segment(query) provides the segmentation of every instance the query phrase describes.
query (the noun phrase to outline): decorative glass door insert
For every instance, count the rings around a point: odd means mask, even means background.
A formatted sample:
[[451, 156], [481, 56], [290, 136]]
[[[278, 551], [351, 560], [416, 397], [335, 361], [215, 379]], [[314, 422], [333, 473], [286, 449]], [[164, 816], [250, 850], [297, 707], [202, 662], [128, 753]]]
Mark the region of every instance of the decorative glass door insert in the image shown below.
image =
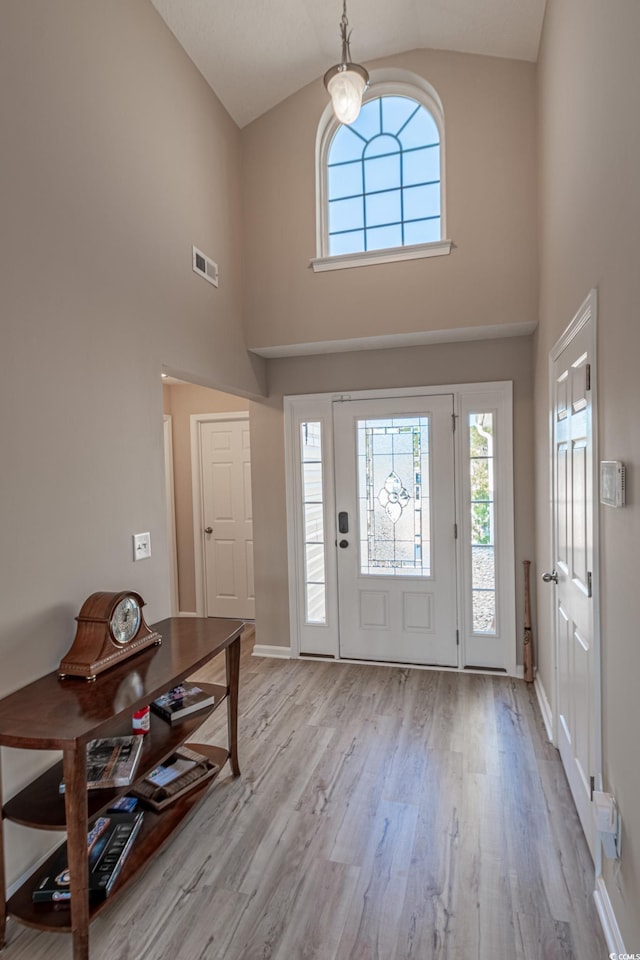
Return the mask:
[[429, 464], [429, 418], [425, 416], [401, 417], [357, 420], [358, 499], [360, 539], [360, 574], [367, 575], [429, 577], [431, 572], [431, 535]]

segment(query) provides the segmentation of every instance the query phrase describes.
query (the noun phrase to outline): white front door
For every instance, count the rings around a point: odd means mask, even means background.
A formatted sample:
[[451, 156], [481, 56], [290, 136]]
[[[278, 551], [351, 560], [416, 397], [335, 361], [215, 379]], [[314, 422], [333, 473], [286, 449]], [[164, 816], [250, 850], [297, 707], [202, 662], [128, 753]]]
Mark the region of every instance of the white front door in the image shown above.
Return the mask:
[[593, 512], [593, 451], [592, 408], [590, 382], [592, 334], [586, 323], [553, 360], [553, 488], [554, 568], [557, 584], [547, 577], [550, 588], [554, 590], [554, 615], [557, 657], [558, 747], [585, 834], [593, 855], [595, 840], [591, 811], [591, 777], [596, 774], [596, 719], [593, 588], [592, 581], [594, 550]]
[[333, 403], [336, 490], [339, 639], [341, 657], [395, 662], [457, 666], [454, 462], [452, 394], [340, 402]]
[[200, 432], [202, 476], [203, 525], [207, 616], [254, 619], [255, 615], [249, 424], [248, 418], [201, 422]]

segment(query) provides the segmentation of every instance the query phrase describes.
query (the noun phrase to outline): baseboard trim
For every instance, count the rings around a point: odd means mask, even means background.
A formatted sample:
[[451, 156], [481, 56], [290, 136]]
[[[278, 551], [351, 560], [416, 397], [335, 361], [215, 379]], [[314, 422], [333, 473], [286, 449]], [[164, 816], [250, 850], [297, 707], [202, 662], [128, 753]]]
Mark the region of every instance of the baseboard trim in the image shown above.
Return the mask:
[[262, 657], [282, 659], [291, 659], [291, 650], [290, 646], [285, 647], [283, 646], [267, 645], [255, 644], [253, 650], [252, 655]]
[[189, 611], [179, 611], [178, 613], [178, 617], [183, 618], [194, 618], [198, 617], [198, 616], [197, 612]]
[[534, 687], [548, 739], [552, 743], [554, 742], [553, 729], [553, 714], [545, 691], [539, 673], [535, 674]]
[[593, 895], [595, 904], [607, 945], [611, 955], [627, 955], [627, 953], [603, 877], [601, 876], [596, 879], [596, 888]]

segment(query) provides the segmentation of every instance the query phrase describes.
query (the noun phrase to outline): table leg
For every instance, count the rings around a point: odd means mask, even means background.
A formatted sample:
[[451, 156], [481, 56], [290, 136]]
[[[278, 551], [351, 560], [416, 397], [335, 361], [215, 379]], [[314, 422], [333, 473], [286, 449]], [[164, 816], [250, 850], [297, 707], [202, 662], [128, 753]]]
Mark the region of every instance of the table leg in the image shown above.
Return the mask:
[[229, 745], [230, 759], [232, 771], [235, 776], [240, 776], [240, 771], [238, 757], [238, 713], [239, 691], [239, 677], [241, 638], [241, 632], [226, 649], [227, 682], [229, 689], [229, 693], [227, 702]]
[[65, 786], [65, 807], [67, 834], [67, 846], [71, 899], [70, 903], [73, 944], [73, 960], [89, 960], [89, 907], [87, 843], [88, 821], [87, 787], [86, 782], [86, 745], [77, 744], [63, 751], [63, 766]]

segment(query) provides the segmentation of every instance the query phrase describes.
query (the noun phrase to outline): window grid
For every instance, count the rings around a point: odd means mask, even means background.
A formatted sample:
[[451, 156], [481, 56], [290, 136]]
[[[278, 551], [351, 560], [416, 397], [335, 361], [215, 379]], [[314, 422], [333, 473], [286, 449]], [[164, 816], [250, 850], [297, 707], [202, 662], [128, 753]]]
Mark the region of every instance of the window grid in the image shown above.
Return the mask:
[[468, 418], [469, 434], [469, 456], [471, 540], [470, 555], [472, 619], [472, 630], [473, 634], [496, 635], [497, 629], [495, 497], [495, 421], [491, 412], [470, 413]]
[[300, 423], [301, 469], [303, 517], [305, 622], [309, 624], [319, 625], [326, 624], [326, 579], [324, 499], [322, 477], [323, 460], [322, 449], [322, 425], [320, 421], [309, 421]]
[[[415, 147], [401, 149], [402, 155], [418, 152], [423, 150], [439, 148], [439, 142], [435, 142], [433, 143], [429, 143]], [[341, 161], [330, 162], [326, 165], [330, 168], [336, 168], [342, 166], [348, 166], [360, 162], [356, 160], [345, 160]], [[385, 154], [376, 154], [376, 158], [383, 158], [396, 155], [393, 151]]]
[[[420, 151], [439, 150], [440, 142], [431, 136], [413, 146], [403, 146], [401, 135], [422, 111], [422, 122], [435, 128], [435, 121], [425, 106], [407, 97], [381, 97], [365, 106], [376, 107], [377, 124], [371, 124], [373, 117], [368, 116], [368, 122], [373, 131], [367, 137], [352, 125], [347, 128], [339, 126], [329, 148], [327, 160], [327, 173], [339, 172], [341, 168], [354, 170], [350, 189], [357, 189], [359, 178], [360, 192], [340, 194], [340, 186], [328, 180], [328, 203], [329, 219], [328, 234], [330, 255], [341, 251], [334, 242], [338, 238], [353, 238], [354, 248], [366, 251], [423, 242], [436, 239], [426, 225], [441, 221], [441, 199], [413, 193], [411, 200], [407, 191], [441, 186], [440, 157], [427, 159], [428, 153], [421, 154], [438, 175], [437, 179], [430, 177], [407, 183], [405, 171], [405, 158]], [[351, 138], [339, 148], [344, 156], [345, 144], [348, 159], [331, 160], [337, 136], [346, 130], [363, 144], [358, 155], [358, 149], [351, 152]], [[395, 140], [398, 149], [367, 154], [367, 150], [380, 136]], [[407, 101], [415, 106], [398, 126], [394, 128], [394, 106], [401, 101], [405, 110]], [[367, 178], [382, 177], [390, 185], [367, 190]], [[398, 157], [398, 172], [385, 170], [380, 164]], [[423, 231], [417, 227], [412, 233], [416, 239], [408, 240], [406, 227], [410, 224], [424, 226]], [[374, 211], [368, 209], [368, 199], [378, 197], [380, 202]], [[395, 243], [387, 232], [398, 228], [399, 242]], [[350, 210], [346, 204], [350, 201], [357, 202], [360, 197], [362, 202]], [[389, 207], [393, 204], [395, 209], [384, 210], [385, 196]], [[388, 106], [388, 118], [383, 109], [385, 102]]]
[[[431, 217], [426, 217], [414, 219], [407, 219], [403, 221], [398, 220], [376, 225], [376, 227], [397, 226], [402, 224], [417, 223], [441, 219], [437, 216], [433, 216]], [[353, 229], [349, 229], [334, 231], [333, 235], [337, 236], [352, 233], [360, 232], [362, 228], [357, 228]]]
[[[402, 245], [405, 246], [405, 215], [404, 192], [404, 166], [402, 150], [400, 152], [400, 191], [401, 213], [401, 235]], [[399, 135], [413, 118], [420, 107], [417, 106], [416, 108], [398, 132]]]

